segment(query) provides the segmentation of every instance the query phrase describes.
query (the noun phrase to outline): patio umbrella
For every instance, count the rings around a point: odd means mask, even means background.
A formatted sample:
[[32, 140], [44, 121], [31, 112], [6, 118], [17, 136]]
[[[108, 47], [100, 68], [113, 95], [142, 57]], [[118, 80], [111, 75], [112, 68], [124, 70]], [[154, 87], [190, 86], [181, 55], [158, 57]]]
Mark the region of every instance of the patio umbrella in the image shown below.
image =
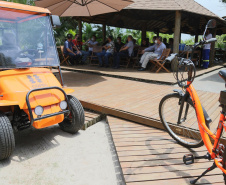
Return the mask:
[[53, 15], [57, 15], [62, 17], [71, 16], [77, 16], [81, 17], [88, 16], [94, 16], [94, 15], [107, 13], [116, 12], [121, 10], [129, 5], [133, 3], [133, 1], [131, 0], [37, 0], [39, 1], [35, 1], [35, 5], [41, 7], [49, 9]]

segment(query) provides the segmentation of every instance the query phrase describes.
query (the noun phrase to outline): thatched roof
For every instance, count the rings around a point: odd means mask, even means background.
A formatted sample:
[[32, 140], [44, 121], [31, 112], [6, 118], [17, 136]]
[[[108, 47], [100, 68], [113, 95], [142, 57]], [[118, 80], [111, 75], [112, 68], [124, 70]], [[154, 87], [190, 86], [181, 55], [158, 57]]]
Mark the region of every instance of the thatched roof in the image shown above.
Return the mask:
[[164, 33], [173, 33], [174, 29], [175, 15], [175, 11], [178, 10], [182, 12], [181, 31], [182, 33], [186, 33], [194, 35], [197, 33], [202, 34], [205, 25], [209, 19], [214, 18], [218, 21], [218, 34], [226, 33], [226, 28], [225, 30], [226, 22], [224, 19], [219, 17], [209, 10], [199, 4], [193, 0], [132, 0], [135, 2], [121, 11], [121, 12], [105, 14], [92, 17], [82, 17], [82, 20], [86, 22], [100, 24], [106, 24], [112, 26], [124, 28], [141, 30], [145, 27], [148, 31], [152, 31]]

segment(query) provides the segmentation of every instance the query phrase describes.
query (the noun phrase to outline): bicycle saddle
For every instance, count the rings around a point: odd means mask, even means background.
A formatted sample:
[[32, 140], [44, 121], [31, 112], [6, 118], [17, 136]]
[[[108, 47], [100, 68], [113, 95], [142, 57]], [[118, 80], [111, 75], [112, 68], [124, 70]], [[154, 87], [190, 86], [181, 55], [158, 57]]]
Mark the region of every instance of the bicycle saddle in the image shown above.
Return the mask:
[[226, 70], [220, 70], [218, 74], [219, 74], [219, 75], [225, 82], [226, 84]]

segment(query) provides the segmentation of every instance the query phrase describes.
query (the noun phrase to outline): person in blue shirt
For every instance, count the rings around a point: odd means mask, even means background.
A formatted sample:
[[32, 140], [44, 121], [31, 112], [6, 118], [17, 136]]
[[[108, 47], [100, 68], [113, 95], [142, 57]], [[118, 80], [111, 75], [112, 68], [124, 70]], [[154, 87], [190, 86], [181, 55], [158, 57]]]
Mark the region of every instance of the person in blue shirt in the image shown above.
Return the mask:
[[[67, 34], [67, 39], [64, 44], [64, 48], [63, 52], [65, 56], [69, 56], [70, 58], [70, 62], [73, 66], [75, 64], [75, 60], [79, 58], [80, 58], [81, 54], [81, 53], [75, 45], [73, 44], [72, 39], [72, 34]], [[77, 50], [74, 53], [73, 49]]]
[[116, 69], [118, 69], [120, 65], [120, 61], [121, 57], [131, 57], [133, 54], [134, 47], [133, 38], [130, 34], [127, 39], [128, 41], [128, 43], [123, 46], [120, 50], [115, 56], [114, 61], [114, 66], [112, 66]]
[[151, 59], [153, 59], [157, 58], [157, 59], [161, 56], [164, 49], [166, 49], [166, 45], [162, 42], [162, 37], [157, 37], [155, 41], [155, 44], [154, 45], [147, 48], [142, 51], [143, 54], [139, 63], [141, 64], [141, 69], [140, 67], [139, 71], [145, 71], [146, 69], [146, 67], [148, 63]]

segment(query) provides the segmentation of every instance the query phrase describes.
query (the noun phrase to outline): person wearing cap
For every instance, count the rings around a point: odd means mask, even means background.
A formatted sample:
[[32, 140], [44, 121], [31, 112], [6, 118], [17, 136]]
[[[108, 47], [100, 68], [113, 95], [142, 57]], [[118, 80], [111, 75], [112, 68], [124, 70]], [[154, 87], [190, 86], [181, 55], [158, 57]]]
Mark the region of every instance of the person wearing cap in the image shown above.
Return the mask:
[[[81, 55], [81, 53], [75, 45], [73, 44], [72, 39], [72, 34], [67, 34], [67, 39], [64, 44], [64, 48], [63, 52], [65, 56], [69, 56], [71, 60], [70, 61], [70, 62], [72, 65], [75, 64], [75, 60], [79, 58]], [[73, 50], [74, 48], [76, 51], [75, 53]]]
[[143, 54], [139, 63], [141, 64], [141, 69], [140, 67], [139, 71], [145, 71], [146, 69], [146, 67], [148, 63], [151, 59], [155, 59], [155, 58], [159, 59], [159, 58], [162, 54], [163, 50], [166, 49], [166, 45], [162, 42], [162, 37], [157, 37], [155, 41], [155, 44], [154, 45], [147, 48], [142, 51]]

